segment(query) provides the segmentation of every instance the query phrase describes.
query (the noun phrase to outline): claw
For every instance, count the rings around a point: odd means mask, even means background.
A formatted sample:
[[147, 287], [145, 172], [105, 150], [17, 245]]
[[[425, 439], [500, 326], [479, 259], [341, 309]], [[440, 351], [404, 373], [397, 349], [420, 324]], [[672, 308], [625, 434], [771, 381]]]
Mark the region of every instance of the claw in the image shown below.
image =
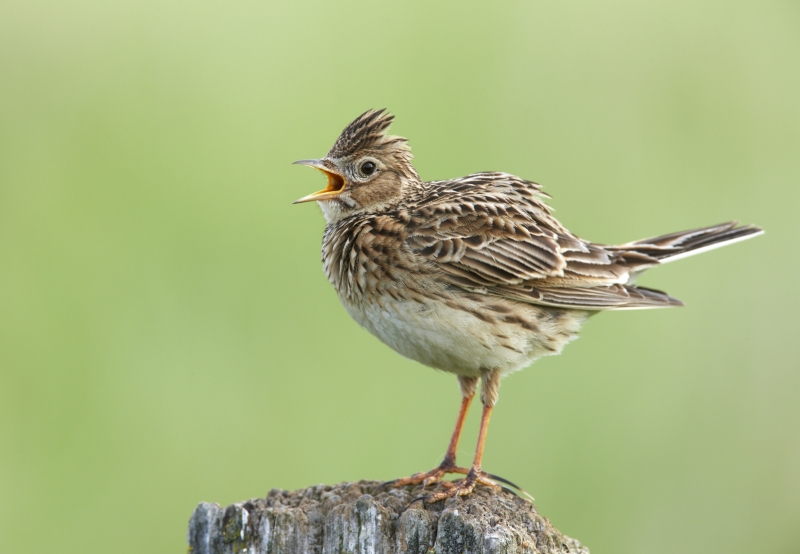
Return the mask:
[[427, 472], [420, 472], [408, 477], [387, 481], [379, 486], [401, 487], [409, 485], [417, 485], [422, 484], [423, 487], [439, 482], [446, 474], [455, 473], [466, 475], [470, 472], [468, 469], [459, 467], [452, 465], [442, 465]]
[[524, 490], [516, 484], [506, 479], [491, 473], [486, 472], [482, 472], [482, 474], [490, 479], [510, 486], [524, 493]]
[[[483, 475], [488, 477], [492, 480], [511, 486], [524, 496], [528, 498], [531, 502], [535, 501], [534, 497], [524, 489], [518, 485], [506, 479], [483, 471]], [[517, 493], [512, 490], [509, 491], [515, 494]]]
[[502, 487], [487, 477], [483, 473], [479, 474], [470, 471], [464, 479], [454, 482], [446, 482], [441, 485], [448, 483], [447, 490], [429, 496], [426, 500], [427, 503], [434, 503], [449, 498], [468, 495], [472, 492], [476, 485], [480, 484], [486, 486], [496, 489], [501, 489]]
[[[455, 466], [440, 466], [427, 472], [420, 472], [408, 477], [386, 481], [377, 486], [380, 489], [387, 487], [397, 488], [410, 485], [417, 485], [421, 484], [424, 487], [440, 482], [443, 487], [449, 490], [456, 485], [450, 481], [442, 481], [442, 477], [450, 473], [469, 475], [470, 470], [466, 468]], [[532, 501], [535, 500], [529, 493], [513, 482], [502, 477], [481, 470], [481, 475], [477, 478], [476, 483], [494, 487], [499, 486], [498, 482], [511, 487]], [[419, 497], [411, 501], [413, 502], [420, 499], [424, 499], [426, 497]], [[516, 494], [514, 490], [502, 488]]]

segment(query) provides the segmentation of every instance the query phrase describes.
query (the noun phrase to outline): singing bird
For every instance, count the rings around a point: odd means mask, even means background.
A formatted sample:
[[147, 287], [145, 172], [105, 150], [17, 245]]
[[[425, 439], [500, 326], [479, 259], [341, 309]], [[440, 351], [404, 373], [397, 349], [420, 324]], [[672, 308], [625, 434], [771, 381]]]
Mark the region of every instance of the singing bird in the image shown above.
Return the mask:
[[[423, 182], [412, 165], [407, 139], [385, 133], [394, 118], [384, 110], [368, 110], [347, 126], [324, 158], [293, 162], [318, 169], [327, 177], [328, 187], [294, 202], [317, 201], [327, 221], [322, 247], [324, 272], [352, 318], [401, 355], [431, 367], [457, 375], [463, 400], [443, 462], [432, 470], [394, 481], [394, 486], [438, 482], [447, 472], [467, 475], [427, 499], [431, 502], [470, 493], [477, 484], [495, 485], [481, 467], [485, 439], [501, 378], [545, 355], [557, 354], [574, 338], [588, 317], [600, 311], [673, 307], [683, 303], [663, 292], [633, 285], [635, 278], [646, 269], [760, 235], [761, 228], [732, 222], [615, 245], [594, 244], [571, 233], [552, 214], [544, 199], [549, 197], [537, 184], [503, 172], [477, 173], [449, 180]], [[469, 470], [456, 466], [456, 452], [462, 426], [480, 379], [483, 410], [474, 460]]]

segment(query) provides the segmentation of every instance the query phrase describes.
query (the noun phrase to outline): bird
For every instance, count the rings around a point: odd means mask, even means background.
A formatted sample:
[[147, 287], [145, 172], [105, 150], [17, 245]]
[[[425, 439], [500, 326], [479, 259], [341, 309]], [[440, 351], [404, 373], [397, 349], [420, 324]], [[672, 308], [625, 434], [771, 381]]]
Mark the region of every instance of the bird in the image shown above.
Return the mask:
[[[321, 255], [324, 271], [347, 312], [355, 321], [402, 356], [456, 376], [462, 397], [456, 424], [441, 465], [391, 482], [395, 486], [441, 483], [443, 490], [426, 498], [429, 503], [471, 493], [476, 485], [497, 486], [496, 478], [482, 470], [482, 458], [491, 415], [497, 401], [501, 378], [525, 367], [542, 356], [559, 354], [589, 317], [601, 311], [676, 307], [684, 304], [664, 292], [633, 284], [637, 276], [647, 269], [763, 234], [761, 227], [730, 222], [616, 245], [595, 244], [568, 231], [544, 202], [549, 197], [538, 184], [505, 172], [483, 172], [445, 180], [423, 182], [414, 167], [407, 139], [386, 132], [395, 118], [384, 109], [369, 109], [345, 127], [325, 157], [293, 162], [317, 169], [327, 177], [327, 188], [300, 198], [293, 203], [317, 202], [326, 220]], [[482, 411], [474, 459], [469, 469], [456, 465], [456, 453], [463, 424], [480, 380]], [[450, 473], [465, 476], [457, 481], [442, 481]]]

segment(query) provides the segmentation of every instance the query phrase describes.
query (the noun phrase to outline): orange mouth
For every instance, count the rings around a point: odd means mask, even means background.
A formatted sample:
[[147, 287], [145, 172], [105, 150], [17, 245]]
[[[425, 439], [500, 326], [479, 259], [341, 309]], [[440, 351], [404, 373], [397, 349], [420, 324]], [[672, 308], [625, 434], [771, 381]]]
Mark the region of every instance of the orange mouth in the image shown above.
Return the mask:
[[329, 200], [339, 195], [343, 190], [345, 186], [345, 181], [342, 176], [329, 170], [318, 160], [301, 160], [293, 163], [303, 165], [307, 165], [316, 169], [326, 175], [328, 182], [326, 188], [301, 198], [293, 202], [295, 204], [313, 201]]
[[339, 192], [343, 189], [345, 185], [344, 180], [340, 175], [323, 170], [320, 170], [327, 176], [328, 182], [327, 188], [319, 193], [335, 192]]

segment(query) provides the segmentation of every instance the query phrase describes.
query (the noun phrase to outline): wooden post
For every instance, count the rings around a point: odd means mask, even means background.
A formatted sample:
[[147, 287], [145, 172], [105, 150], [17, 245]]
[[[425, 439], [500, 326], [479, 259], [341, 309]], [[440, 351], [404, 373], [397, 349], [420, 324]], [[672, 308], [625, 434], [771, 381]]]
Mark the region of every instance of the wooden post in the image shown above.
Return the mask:
[[575, 540], [564, 536], [539, 514], [532, 503], [507, 491], [495, 491], [479, 485], [471, 495], [427, 505], [417, 498], [440, 489], [441, 485], [427, 487], [381, 488], [379, 482], [363, 481], [332, 486], [321, 485], [295, 491], [271, 490], [267, 497], [234, 504], [224, 508], [212, 503], [199, 503], [191, 518], [188, 532], [189, 554], [478, 554], [589, 554], [588, 549]]

